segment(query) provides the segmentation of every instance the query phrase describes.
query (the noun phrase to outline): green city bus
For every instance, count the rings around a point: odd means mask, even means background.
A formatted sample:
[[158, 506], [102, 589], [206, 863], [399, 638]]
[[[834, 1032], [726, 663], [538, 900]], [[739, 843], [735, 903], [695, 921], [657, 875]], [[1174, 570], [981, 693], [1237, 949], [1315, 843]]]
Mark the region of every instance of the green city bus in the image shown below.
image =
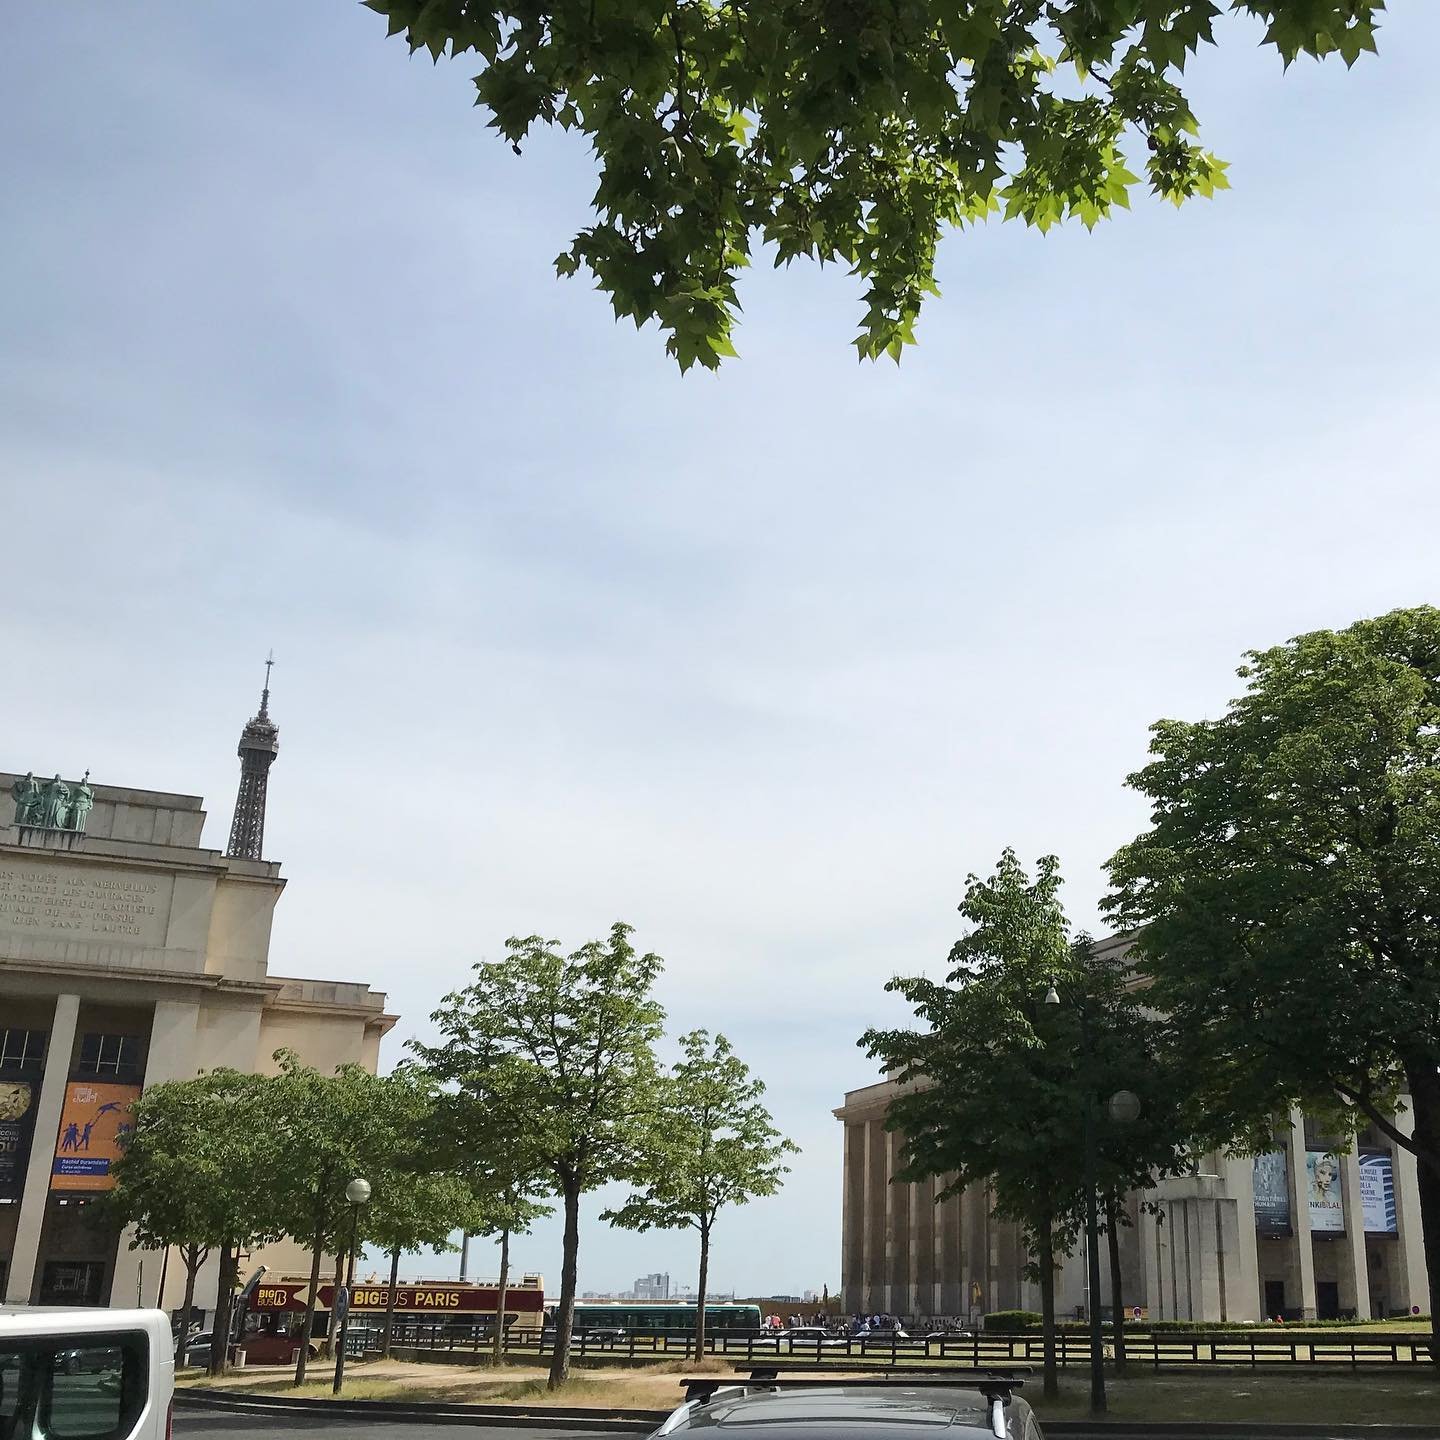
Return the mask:
[[[680, 1302], [636, 1303], [621, 1302], [582, 1302], [575, 1305], [574, 1325], [576, 1332], [602, 1330], [620, 1330], [651, 1334], [693, 1332], [696, 1321], [696, 1304]], [[706, 1305], [706, 1325], [710, 1331], [758, 1331], [761, 1327], [761, 1311], [757, 1305], [721, 1302]]]

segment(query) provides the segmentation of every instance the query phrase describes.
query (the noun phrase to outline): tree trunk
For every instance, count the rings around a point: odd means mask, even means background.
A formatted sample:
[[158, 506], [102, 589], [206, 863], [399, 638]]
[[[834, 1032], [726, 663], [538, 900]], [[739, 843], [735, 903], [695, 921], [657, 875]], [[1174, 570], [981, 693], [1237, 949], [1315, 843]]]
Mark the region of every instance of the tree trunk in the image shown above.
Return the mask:
[[337, 1354], [337, 1346], [340, 1326], [338, 1314], [339, 1294], [345, 1283], [345, 1269], [348, 1250], [348, 1246], [337, 1242], [330, 1323], [327, 1328], [327, 1335], [323, 1347], [323, 1353], [332, 1358]]
[[382, 1350], [382, 1358], [389, 1359], [391, 1354], [393, 1319], [396, 1306], [396, 1294], [398, 1283], [398, 1273], [402, 1250], [398, 1244], [393, 1250], [391, 1256], [391, 1265]]
[[551, 1391], [565, 1384], [569, 1374], [571, 1341], [573, 1326], [577, 1277], [579, 1196], [579, 1185], [571, 1180], [566, 1180], [563, 1190], [564, 1224], [560, 1297], [556, 1308], [554, 1347], [548, 1382]]
[[1109, 1259], [1114, 1359], [1114, 1371], [1117, 1376], [1125, 1374], [1125, 1341], [1124, 1336], [1125, 1310], [1123, 1301], [1119, 1235], [1120, 1206], [1116, 1196], [1112, 1194], [1106, 1198], [1106, 1222]]
[[702, 1223], [700, 1230], [700, 1251], [697, 1293], [695, 1336], [695, 1358], [697, 1365], [704, 1359], [706, 1339], [706, 1308], [710, 1236], [708, 1223]]
[[213, 1378], [224, 1375], [228, 1367], [228, 1355], [232, 1320], [237, 1259], [235, 1247], [227, 1240], [221, 1247], [219, 1259], [219, 1274], [216, 1310], [211, 1333], [211, 1348], [209, 1373]]
[[[1431, 1355], [1432, 1365], [1440, 1369], [1440, 1174], [1422, 1159], [1416, 1159], [1423, 1243], [1428, 1273], [1429, 1307], [1432, 1334]], [[1440, 1075], [1432, 1063], [1406, 1067], [1414, 1126], [1414, 1139], [1418, 1149], [1440, 1155]]]
[[510, 1232], [507, 1226], [501, 1234], [500, 1266], [497, 1290], [497, 1303], [495, 1327], [492, 1343], [492, 1361], [497, 1366], [502, 1363], [505, 1339], [505, 1312], [507, 1301]]
[[315, 1305], [319, 1285], [324, 1239], [324, 1216], [323, 1180], [316, 1193], [315, 1227], [312, 1239], [312, 1259], [305, 1314], [296, 1361], [296, 1370], [294, 1383], [297, 1387], [303, 1384], [306, 1376], [309, 1348], [313, 1333]]
[[175, 1362], [177, 1368], [183, 1364], [185, 1347], [188, 1336], [198, 1271], [209, 1251], [198, 1247], [186, 1247], [181, 1251], [186, 1270], [186, 1279], [182, 1315], [176, 1347]]
[[1055, 1281], [1054, 1255], [1051, 1223], [1047, 1218], [1038, 1229], [1037, 1240], [1042, 1316], [1043, 1367], [1043, 1393], [1046, 1398], [1055, 1398], [1059, 1395], [1056, 1347]]

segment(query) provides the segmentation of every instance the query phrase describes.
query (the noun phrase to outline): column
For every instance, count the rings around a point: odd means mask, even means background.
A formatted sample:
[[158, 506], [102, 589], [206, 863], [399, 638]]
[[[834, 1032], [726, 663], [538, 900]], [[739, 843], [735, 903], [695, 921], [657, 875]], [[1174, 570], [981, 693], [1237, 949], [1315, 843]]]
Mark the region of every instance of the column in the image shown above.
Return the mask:
[[894, 1183], [901, 1140], [896, 1131], [882, 1131], [884, 1140], [885, 1222], [885, 1254], [883, 1311], [888, 1314], [898, 1313], [905, 1307], [904, 1280], [907, 1274], [906, 1251], [908, 1247], [908, 1226], [909, 1212], [907, 1188]]
[[1228, 1318], [1245, 1321], [1259, 1321], [1262, 1317], [1262, 1289], [1255, 1218], [1254, 1185], [1254, 1161], [1252, 1157], [1226, 1157], [1224, 1164], [1227, 1189], [1235, 1198], [1238, 1236], [1236, 1283], [1227, 1295]]
[[[197, 1072], [196, 1044], [199, 1019], [199, 1005], [192, 1002], [162, 1001], [155, 1003], [143, 1085], [143, 1090], [164, 1081], [193, 1078]], [[143, 1304], [153, 1306], [163, 1259], [161, 1252], [131, 1248], [135, 1238], [134, 1227], [127, 1227], [120, 1239], [111, 1278], [110, 1301], [112, 1306], [135, 1307], [143, 1268]], [[167, 1273], [167, 1290], [173, 1278]], [[171, 1258], [178, 1266], [178, 1257]]]
[[[1397, 1212], [1397, 1282], [1392, 1303], [1395, 1309], [1427, 1311], [1429, 1307], [1428, 1278], [1422, 1233], [1416, 1157], [1409, 1150], [1396, 1145], [1393, 1149], [1392, 1162]], [[1408, 1108], [1395, 1116], [1395, 1126], [1407, 1137], [1413, 1134], [1413, 1118]]]
[[1292, 1109], [1291, 1117], [1289, 1168], [1292, 1188], [1292, 1221], [1303, 1320], [1316, 1319], [1316, 1297], [1313, 1254], [1307, 1188], [1306, 1150], [1303, 1114], [1299, 1109]]
[[858, 1311], [860, 1290], [863, 1283], [865, 1216], [865, 1124], [846, 1120], [844, 1130], [842, 1232], [843, 1238], [841, 1291], [841, 1305], [851, 1313]]
[[909, 1204], [907, 1262], [907, 1304], [905, 1313], [911, 1316], [918, 1316], [929, 1313], [928, 1294], [922, 1293], [922, 1279], [928, 1280], [928, 1264], [931, 1235], [924, 1228], [924, 1201], [925, 1181], [916, 1181], [907, 1186]]
[[863, 1205], [861, 1217], [860, 1270], [855, 1291], [849, 1302], [856, 1313], [868, 1311], [873, 1308], [870, 1304], [870, 1291], [873, 1281], [874, 1251], [874, 1230], [872, 1210], [872, 1154], [871, 1133], [873, 1122], [866, 1120], [857, 1128], [861, 1129]]
[[[1142, 1203], [1137, 1226], [1143, 1278], [1143, 1294], [1131, 1302], [1145, 1306], [1147, 1317], [1156, 1320], [1164, 1318], [1160, 1282], [1158, 1251], [1159, 1238], [1156, 1218]], [[1142, 1193], [1142, 1201], [1149, 1197]]]
[[[1364, 1218], [1359, 1179], [1359, 1158], [1356, 1138], [1352, 1136], [1350, 1145], [1341, 1163], [1342, 1195], [1346, 1229], [1344, 1242], [1353, 1298], [1347, 1297], [1342, 1292], [1341, 1305], [1348, 1309], [1352, 1304], [1359, 1320], [1370, 1320], [1371, 1315]], [[1342, 1277], [1346, 1266], [1342, 1261]]]
[[6, 1303], [30, 1305], [35, 1288], [38, 1258], [57, 1138], [77, 1026], [79, 996], [64, 993], [57, 997], [46, 1050], [46, 1060], [36, 1111], [32, 1142], [7, 1282]]

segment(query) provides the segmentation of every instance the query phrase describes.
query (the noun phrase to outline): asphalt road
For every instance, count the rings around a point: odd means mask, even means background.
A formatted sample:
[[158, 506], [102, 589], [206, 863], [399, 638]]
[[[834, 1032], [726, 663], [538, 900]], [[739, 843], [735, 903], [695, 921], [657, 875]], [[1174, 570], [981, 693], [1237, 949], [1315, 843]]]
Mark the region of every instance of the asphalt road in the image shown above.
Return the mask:
[[318, 1430], [346, 1436], [365, 1434], [373, 1440], [463, 1440], [567, 1440], [626, 1440], [615, 1432], [505, 1426], [437, 1424], [301, 1415], [242, 1413], [176, 1409], [174, 1416], [175, 1440], [242, 1440], [249, 1436], [259, 1437], [312, 1436]]

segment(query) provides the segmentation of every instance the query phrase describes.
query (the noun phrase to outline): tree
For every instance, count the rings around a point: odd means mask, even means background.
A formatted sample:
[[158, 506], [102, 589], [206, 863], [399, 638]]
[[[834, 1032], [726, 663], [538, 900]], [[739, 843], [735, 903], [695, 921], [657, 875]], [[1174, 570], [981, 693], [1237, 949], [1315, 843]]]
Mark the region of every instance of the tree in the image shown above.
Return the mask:
[[[1160, 1038], [1112, 965], [1101, 962], [1085, 939], [1072, 943], [1059, 897], [1061, 878], [1055, 857], [1042, 857], [1033, 882], [1011, 849], [1005, 850], [992, 878], [969, 877], [960, 912], [973, 928], [951, 949], [946, 981], [899, 977], [886, 985], [913, 1005], [924, 1029], [868, 1031], [859, 1042], [907, 1089], [889, 1106], [885, 1125], [904, 1134], [904, 1166], [893, 1179], [902, 1182], [949, 1176], [936, 1202], [976, 1184], [989, 1184], [996, 1216], [1019, 1223], [1033, 1260], [1031, 1269], [1042, 1294], [1045, 1393], [1058, 1394], [1055, 1342], [1054, 1272], [1057, 1257], [1070, 1252], [1084, 1207], [1083, 1108], [1091, 1107], [1095, 1138], [1097, 1187], [1101, 1193], [1136, 1188], [1178, 1166], [1186, 1146], [1173, 1127], [1174, 1110], [1164, 1098]], [[1097, 1099], [1123, 1087], [1139, 1091], [1145, 1124], [1133, 1129], [1112, 1124]], [[1042, 999], [1053, 984], [1067, 1003], [1047, 1007]]]
[[[400, 1193], [415, 1183], [410, 1164], [416, 1127], [422, 1122], [428, 1099], [412, 1074], [378, 1077], [356, 1065], [344, 1065], [328, 1076], [300, 1062], [292, 1051], [275, 1052], [280, 1074], [272, 1078], [275, 1116], [268, 1140], [268, 1178], [283, 1202], [284, 1230], [309, 1245], [312, 1258], [305, 1317], [298, 1351], [295, 1385], [303, 1384], [307, 1368], [322, 1258], [328, 1250], [339, 1258], [350, 1241], [351, 1212], [344, 1191], [350, 1178], [368, 1178], [373, 1194]], [[404, 1214], [403, 1199], [394, 1212]]]
[[[681, 369], [730, 356], [737, 281], [758, 236], [781, 264], [802, 256], [844, 265], [866, 283], [865, 312], [855, 344], [863, 357], [900, 356], [927, 295], [935, 294], [935, 258], [940, 233], [1000, 214], [1043, 229], [1067, 217], [1091, 227], [1128, 201], [1140, 178], [1131, 170], [1126, 146], [1139, 152], [1150, 191], [1176, 203], [1225, 187], [1224, 164], [1198, 144], [1196, 120], [1178, 82], [1189, 56], [1215, 40], [1221, 0], [903, 0], [888, 4], [771, 0], [764, 4], [699, 3], [695, 0], [570, 0], [541, 6], [445, 0], [363, 0], [415, 49], [478, 59], [477, 102], [515, 152], [537, 122], [583, 133], [599, 162], [594, 221], [555, 262], [561, 275], [587, 268], [621, 317], [658, 322]], [[1284, 61], [1338, 52], [1348, 66], [1370, 49], [1384, 0], [1230, 0], [1230, 9], [1259, 20]]]
[[[1268, 1150], [1276, 1114], [1301, 1104], [1353, 1131], [1368, 1121], [1416, 1159], [1433, 1323], [1440, 1327], [1440, 874], [1440, 610], [1420, 606], [1359, 622], [1341, 631], [1316, 631], [1247, 657], [1244, 692], [1213, 722], [1159, 721], [1152, 729], [1151, 762], [1128, 781], [1152, 802], [1151, 827], [1111, 859], [1111, 914], [1134, 935], [1140, 969], [1153, 980], [1152, 1001], [1170, 1014], [1203, 1086], [1210, 1142]], [[1395, 1123], [1402, 1106], [1413, 1114], [1413, 1135]]]
[[535, 1221], [552, 1212], [534, 1198], [548, 1186], [546, 1164], [531, 1142], [531, 1128], [526, 1113], [506, 1107], [521, 1097], [493, 1086], [480, 1104], [468, 1090], [454, 1089], [437, 1093], [428, 1144], [436, 1160], [462, 1181], [471, 1200], [471, 1213], [463, 1232], [500, 1239], [500, 1263], [497, 1287], [496, 1319], [492, 1340], [492, 1363], [499, 1365], [503, 1359], [511, 1237], [528, 1232]]
[[211, 1359], [211, 1373], [222, 1373], [228, 1360], [229, 1308], [234, 1289], [234, 1257], [243, 1249], [278, 1240], [282, 1235], [271, 1188], [255, 1180], [264, 1161], [269, 1093], [263, 1077], [222, 1069], [191, 1079], [165, 1082], [149, 1087], [134, 1105], [133, 1128], [114, 1170], [115, 1185], [106, 1202], [119, 1221], [135, 1226], [135, 1245], [163, 1249], [178, 1246], [186, 1272], [183, 1316], [176, 1348], [177, 1364], [182, 1360], [198, 1272], [213, 1250], [222, 1256]]
[[670, 1069], [656, 1111], [648, 1178], [642, 1190], [604, 1218], [634, 1230], [694, 1228], [700, 1240], [694, 1347], [697, 1360], [705, 1354], [705, 1313], [711, 1236], [720, 1209], [777, 1193], [789, 1168], [782, 1163], [786, 1153], [798, 1153], [798, 1147], [780, 1135], [761, 1099], [765, 1088], [733, 1050], [726, 1037], [698, 1029], [680, 1038], [684, 1057]]
[[564, 1225], [560, 1295], [555, 1315], [555, 1344], [548, 1382], [556, 1389], [568, 1378], [576, 1290], [580, 1196], [606, 1182], [642, 1179], [657, 1081], [653, 1047], [661, 1033], [664, 1013], [650, 992], [664, 964], [655, 954], [638, 955], [629, 942], [630, 928], [617, 922], [605, 941], [592, 940], [567, 956], [558, 954], [558, 943], [535, 936], [508, 939], [503, 960], [476, 964], [473, 984], [448, 996], [432, 1017], [443, 1036], [440, 1045], [415, 1047], [434, 1075], [482, 1109], [492, 1105], [497, 1113], [523, 1116], [527, 1144], [563, 1205]]

